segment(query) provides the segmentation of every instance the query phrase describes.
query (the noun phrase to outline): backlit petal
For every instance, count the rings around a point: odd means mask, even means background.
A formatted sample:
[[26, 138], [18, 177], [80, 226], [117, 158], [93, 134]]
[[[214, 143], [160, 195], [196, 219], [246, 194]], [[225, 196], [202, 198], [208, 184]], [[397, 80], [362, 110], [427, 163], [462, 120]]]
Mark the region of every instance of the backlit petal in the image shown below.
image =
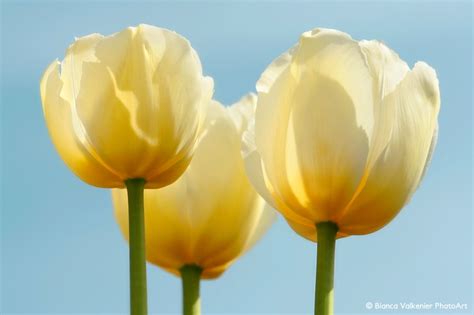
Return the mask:
[[72, 104], [67, 100], [60, 96], [60, 92], [63, 88], [63, 83], [60, 78], [60, 65], [58, 61], [54, 61], [47, 69], [44, 74], [41, 81], [41, 95], [44, 113], [50, 136], [58, 152], [63, 160], [74, 173], [81, 179], [89, 184], [100, 187], [120, 187], [124, 185], [119, 177], [91, 155], [88, 149], [78, 137], [81, 132], [77, 130], [77, 124], [74, 123], [75, 117], [72, 108]]
[[[279, 60], [264, 73], [277, 74], [273, 81], [265, 78], [264, 82], [272, 82], [271, 86], [265, 85], [265, 89], [260, 89], [256, 117], [256, 143], [269, 181], [274, 189], [274, 197], [283, 201], [290, 210], [314, 223], [330, 220], [349, 202], [357, 188], [365, 170], [373, 124], [373, 88], [371, 75], [365, 57], [358, 44], [346, 34], [331, 30], [315, 30], [303, 34], [300, 42], [290, 55], [290, 60], [284, 68]], [[287, 218], [295, 215], [279, 209]]]
[[390, 142], [376, 162], [368, 177], [366, 184], [351, 206], [341, 217], [338, 223], [342, 232], [353, 234], [367, 234], [379, 229], [389, 222], [408, 201], [418, 186], [435, 143], [433, 139], [436, 134], [440, 100], [438, 82], [435, 71], [424, 63], [416, 63], [413, 70], [407, 74], [401, 83], [391, 94], [387, 96], [386, 105], [395, 107], [395, 115], [390, 137]]

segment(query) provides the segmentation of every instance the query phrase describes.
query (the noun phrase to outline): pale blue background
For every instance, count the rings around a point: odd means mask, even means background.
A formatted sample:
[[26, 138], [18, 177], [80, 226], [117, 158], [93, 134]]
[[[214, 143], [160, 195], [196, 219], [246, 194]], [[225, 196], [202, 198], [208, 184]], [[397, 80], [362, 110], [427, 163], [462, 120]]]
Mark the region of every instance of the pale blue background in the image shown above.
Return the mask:
[[[388, 303], [409, 302], [468, 303], [472, 313], [472, 8], [471, 2], [327, 3], [290, 2], [266, 3], [235, 2], [226, 5], [214, 2], [111, 3], [20, 2], [2, 1], [2, 121], [1, 281], [2, 312], [10, 313], [124, 313], [128, 311], [128, 249], [113, 219], [109, 191], [86, 185], [74, 176], [58, 157], [48, 136], [43, 118], [39, 96], [39, 81], [43, 70], [56, 57], [62, 58], [66, 47], [78, 36], [96, 32], [110, 34], [130, 25], [147, 23], [173, 29], [187, 37], [201, 56], [205, 72], [215, 78], [217, 99], [229, 104], [253, 88], [259, 75], [272, 59], [291, 46], [302, 32], [318, 26], [337, 28], [348, 32], [356, 39], [381, 39], [394, 49], [411, 65], [418, 60], [425, 60], [437, 70], [440, 82], [442, 99], [439, 142], [428, 174], [412, 201], [390, 225], [374, 234], [340, 240], [337, 244], [336, 280], [336, 309], [338, 313], [374, 314], [364, 308], [367, 301]], [[205, 282], [202, 287], [203, 309], [206, 313], [311, 313], [313, 304], [316, 245], [294, 234], [280, 218], [277, 223], [259, 244], [216, 281]], [[180, 283], [178, 279], [150, 265], [148, 269], [150, 311], [161, 313], [180, 313]]]

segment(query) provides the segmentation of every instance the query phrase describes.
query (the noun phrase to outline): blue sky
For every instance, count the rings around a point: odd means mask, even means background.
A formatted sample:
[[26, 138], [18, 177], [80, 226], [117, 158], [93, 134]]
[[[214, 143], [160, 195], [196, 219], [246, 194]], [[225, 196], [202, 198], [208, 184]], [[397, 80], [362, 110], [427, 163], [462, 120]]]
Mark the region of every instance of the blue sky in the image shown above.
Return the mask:
[[[90, 187], [73, 176], [56, 153], [48, 136], [42, 113], [39, 95], [39, 79], [46, 66], [55, 58], [62, 58], [65, 50], [75, 37], [95, 32], [109, 34], [131, 25], [147, 23], [175, 30], [188, 38], [201, 57], [205, 73], [215, 78], [215, 98], [225, 103], [232, 103], [249, 91], [254, 91], [258, 76], [272, 60], [295, 43], [302, 32], [317, 27], [337, 28], [349, 33], [356, 39], [381, 39], [412, 66], [418, 60], [424, 60], [437, 70], [441, 89], [440, 131], [438, 145], [427, 176], [411, 202], [391, 224], [374, 234], [347, 238], [337, 242], [336, 269], [336, 312], [341, 313], [376, 314], [365, 308], [366, 302], [395, 303], [468, 303], [472, 313], [472, 13], [471, 2], [290, 2], [232, 2], [227, 4], [215, 2], [123, 2], [2, 1], [1, 128], [1, 312], [9, 313], [126, 313], [128, 309], [128, 249], [113, 218], [110, 194], [107, 190]], [[281, 217], [258, 245], [238, 261], [219, 279], [202, 284], [203, 312], [209, 314], [310, 314], [313, 306], [316, 245], [294, 234]], [[150, 312], [178, 314], [181, 309], [180, 280], [149, 264], [148, 271]]]

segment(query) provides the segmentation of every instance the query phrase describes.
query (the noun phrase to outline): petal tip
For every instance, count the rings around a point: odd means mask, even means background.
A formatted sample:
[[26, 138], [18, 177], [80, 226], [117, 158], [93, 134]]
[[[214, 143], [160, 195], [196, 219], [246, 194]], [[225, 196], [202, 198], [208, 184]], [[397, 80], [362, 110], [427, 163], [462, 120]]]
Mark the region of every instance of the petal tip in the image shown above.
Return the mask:
[[321, 36], [327, 36], [325, 35], [334, 36], [341, 36], [350, 39], [352, 39], [350, 35], [344, 32], [335, 29], [327, 28], [314, 28], [314, 29], [307, 31], [303, 33], [302, 34], [300, 38], [301, 40], [306, 39], [314, 39]]
[[439, 82], [436, 71], [430, 66], [426, 63], [422, 61], [417, 61], [412, 70], [417, 77], [420, 82], [421, 86], [423, 89], [425, 94], [429, 100], [434, 106], [439, 107], [440, 99]]
[[43, 107], [44, 109], [45, 104], [45, 100], [47, 88], [48, 83], [51, 78], [51, 75], [54, 75], [55, 71], [57, 76], [56, 79], [59, 80], [60, 72], [60, 67], [61, 63], [57, 57], [56, 59], [55, 59], [51, 62], [43, 73], [41, 78], [40, 81], [40, 93]]

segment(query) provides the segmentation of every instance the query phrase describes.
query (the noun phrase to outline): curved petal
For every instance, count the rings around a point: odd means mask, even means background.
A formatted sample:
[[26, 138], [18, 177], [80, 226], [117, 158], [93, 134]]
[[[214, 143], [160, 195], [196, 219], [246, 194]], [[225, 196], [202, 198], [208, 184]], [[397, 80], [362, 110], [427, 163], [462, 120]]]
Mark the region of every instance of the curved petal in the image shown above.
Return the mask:
[[407, 202], [418, 186], [433, 147], [433, 138], [436, 131], [440, 100], [438, 82], [435, 71], [424, 63], [417, 63], [412, 71], [408, 73], [398, 86], [387, 98], [385, 105], [395, 107], [395, 115], [389, 143], [376, 162], [363, 189], [347, 211], [339, 219], [338, 224], [341, 231], [351, 234], [367, 234], [381, 228], [391, 220]]
[[374, 119], [374, 125], [371, 140], [369, 146], [369, 151], [364, 174], [351, 200], [340, 213], [344, 213], [350, 208], [352, 203], [364, 187], [369, 174], [377, 160], [387, 146], [389, 141], [393, 123], [393, 118], [396, 113], [396, 108], [387, 103], [387, 96], [392, 93], [410, 70], [406, 63], [392, 50], [379, 41], [368, 41], [362, 40], [359, 44], [366, 58], [373, 80], [374, 105], [373, 109]]
[[268, 93], [276, 81], [289, 66], [292, 60], [294, 54], [297, 49], [297, 46], [295, 46], [290, 49], [282, 54], [273, 61], [265, 70], [261, 75], [259, 79], [256, 84], [256, 89], [258, 93]]
[[[374, 121], [373, 112], [373, 88], [371, 75], [365, 57], [358, 44], [346, 34], [331, 30], [314, 30], [303, 34], [298, 45], [291, 55], [291, 62], [285, 66], [273, 65], [265, 73], [278, 74], [272, 81], [266, 78], [265, 82], [272, 82], [271, 86], [259, 90], [256, 118], [256, 142], [268, 180], [274, 188], [274, 198], [282, 200], [296, 214], [314, 223], [333, 219], [351, 199], [364, 173]], [[295, 215], [280, 209], [285, 216], [290, 217]]]
[[368, 160], [367, 163], [367, 172], [369, 172], [375, 162], [387, 145], [390, 137], [390, 133], [395, 113], [395, 108], [385, 103], [386, 96], [392, 93], [410, 70], [407, 64], [392, 50], [382, 43], [374, 40], [370, 41], [363, 41], [359, 42], [363, 52], [366, 56], [370, 71], [373, 78], [374, 104], [374, 115], [375, 119]]
[[[275, 209], [277, 208], [274, 198], [267, 187], [267, 184], [264, 177], [263, 168], [261, 157], [257, 150], [255, 142], [255, 121], [254, 117], [248, 117], [245, 129], [241, 134], [241, 155], [243, 159], [247, 177], [252, 186], [265, 201]], [[230, 114], [233, 119], [237, 126], [242, 125], [239, 111], [235, 110]], [[240, 116], [236, 118], [235, 116]]]
[[76, 175], [88, 184], [99, 187], [123, 187], [124, 185], [120, 177], [113, 173], [91, 155], [88, 149], [76, 134], [80, 134], [74, 122], [74, 116], [71, 103], [61, 97], [60, 93], [63, 88], [63, 83], [60, 78], [58, 61], [55, 61], [49, 65], [42, 78], [40, 86], [44, 114], [49, 133], [58, 152], [63, 160]]
[[[192, 159], [192, 154], [194, 154], [194, 149], [189, 149], [187, 155], [181, 156], [179, 155], [174, 158], [170, 160], [164, 165], [168, 166], [163, 168], [159, 173], [150, 175], [148, 176], [147, 181], [145, 187], [151, 189], [155, 189], [164, 187], [173, 183], [182, 176], [184, 172], [188, 167]], [[188, 146], [193, 145], [192, 141]]]
[[265, 205], [264, 199], [257, 198], [257, 207], [262, 211], [256, 211], [257, 216], [252, 220], [254, 223], [252, 228], [248, 231], [244, 247], [244, 252], [248, 250], [256, 244], [270, 228], [277, 218], [277, 212], [268, 205], [269, 204]]
[[203, 187], [200, 198], [193, 201], [194, 207], [192, 212], [193, 218], [193, 228], [196, 232], [196, 239], [193, 255], [196, 263], [205, 269], [227, 264], [242, 254], [246, 249], [252, 234], [262, 222], [263, 209], [264, 203], [253, 189], [246, 176], [243, 161], [240, 155], [241, 143], [239, 134], [226, 109], [217, 103], [213, 103], [211, 109], [215, 118], [207, 129], [204, 137], [201, 141], [188, 171], [184, 175], [189, 186], [196, 190]]
[[[166, 162], [177, 156], [185, 156], [194, 150], [199, 134], [203, 127], [208, 105], [213, 93], [213, 80], [209, 77], [203, 77], [201, 64], [196, 53], [186, 39], [173, 32], [148, 26], [142, 26], [149, 29], [153, 28], [155, 32], [161, 31], [165, 39], [166, 51], [156, 70], [153, 74], [153, 88], [159, 90], [160, 98], [156, 103], [154, 112], [147, 113], [144, 117], [158, 125], [157, 136], [160, 146], [154, 153], [155, 158], [150, 164], [154, 176], [167, 170]], [[151, 37], [148, 44], [157, 43]], [[170, 183], [176, 178], [170, 178]], [[147, 34], [153, 34], [150, 30]]]
[[250, 224], [245, 226], [248, 231], [241, 233], [237, 240], [233, 244], [234, 246], [225, 247], [218, 251], [217, 250], [218, 255], [212, 256], [212, 260], [206, 262], [211, 267], [207, 267], [203, 272], [202, 277], [206, 279], [211, 279], [219, 276], [239, 257], [244, 254], [258, 242], [276, 220], [276, 212], [267, 206], [264, 206], [262, 198], [256, 198], [256, 208], [251, 212], [250, 216], [245, 220]]
[[[245, 105], [250, 101], [253, 106], [246, 106], [246, 108], [242, 108], [244, 105], [239, 103], [229, 108], [230, 115], [241, 135], [241, 156], [242, 156], [247, 177], [252, 186], [265, 201], [275, 209], [277, 209], [276, 203], [267, 185], [271, 185], [265, 181], [265, 176], [260, 155], [257, 150], [255, 142], [255, 120], [254, 116], [257, 97], [253, 93], [242, 99]], [[253, 107], [253, 112], [247, 109]], [[248, 110], [249, 112], [244, 112], [244, 110]]]
[[437, 121], [436, 120], [436, 124], [435, 128], [431, 142], [428, 154], [425, 163], [418, 185], [419, 186], [424, 178], [426, 174], [426, 172], [431, 162], [435, 147], [436, 147], [438, 139], [439, 125]]
[[377, 87], [374, 91], [378, 93], [380, 100], [394, 91], [402, 80], [410, 70], [407, 64], [400, 58], [398, 54], [381, 42], [374, 40], [369, 41], [365, 40], [358, 42], [363, 52], [366, 56], [368, 64]]
[[253, 187], [266, 202], [274, 209], [279, 209], [280, 212], [288, 214], [289, 216], [285, 218], [289, 224], [297, 233], [310, 240], [316, 241], [316, 228], [312, 221], [305, 218], [292, 211], [283, 201], [277, 198], [276, 194], [271, 194], [274, 190], [267, 178], [262, 163], [260, 155], [257, 150], [255, 143], [255, 120], [251, 120], [247, 125], [247, 127], [242, 136], [242, 144], [241, 153], [244, 160], [246, 173], [249, 180]]
[[[288, 207], [278, 196], [275, 192], [275, 190], [269, 181], [264, 168], [261, 157], [255, 144], [255, 121], [253, 118], [247, 125], [247, 129], [243, 132], [242, 137], [241, 154], [243, 158], [247, 177], [253, 187], [258, 193], [273, 209], [277, 209], [286, 213], [290, 213], [290, 216], [299, 222], [301, 221], [306, 222], [306, 219], [291, 211]], [[285, 209], [287, 210], [280, 210]]]
[[300, 225], [314, 227], [313, 223], [310, 219], [306, 218], [295, 212], [286, 204], [280, 199], [279, 199], [267, 177], [261, 161], [261, 157], [256, 150], [245, 153], [244, 156], [244, 160], [247, 177], [254, 188], [263, 199], [274, 209], [276, 209], [282, 213], [287, 214], [286, 219]]
[[269, 190], [265, 181], [265, 175], [264, 175], [260, 156], [256, 150], [247, 153], [244, 159], [245, 163], [245, 167], [248, 178], [254, 188], [265, 201], [271, 205], [274, 209], [278, 209], [275, 201]]

